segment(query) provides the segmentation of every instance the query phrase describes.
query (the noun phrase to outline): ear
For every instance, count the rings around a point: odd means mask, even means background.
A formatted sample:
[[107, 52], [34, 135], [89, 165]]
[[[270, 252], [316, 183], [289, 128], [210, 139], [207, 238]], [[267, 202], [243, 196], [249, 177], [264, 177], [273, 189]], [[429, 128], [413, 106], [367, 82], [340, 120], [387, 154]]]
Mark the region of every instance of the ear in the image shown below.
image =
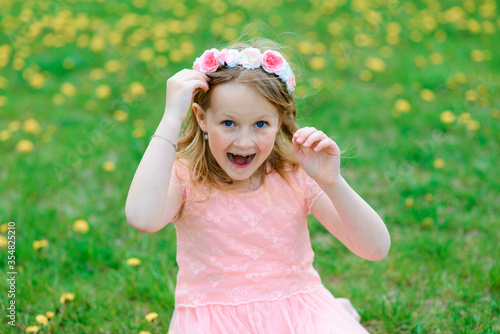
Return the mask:
[[206, 113], [201, 106], [197, 103], [193, 103], [192, 105], [192, 109], [196, 117], [198, 123], [201, 129], [206, 129]]

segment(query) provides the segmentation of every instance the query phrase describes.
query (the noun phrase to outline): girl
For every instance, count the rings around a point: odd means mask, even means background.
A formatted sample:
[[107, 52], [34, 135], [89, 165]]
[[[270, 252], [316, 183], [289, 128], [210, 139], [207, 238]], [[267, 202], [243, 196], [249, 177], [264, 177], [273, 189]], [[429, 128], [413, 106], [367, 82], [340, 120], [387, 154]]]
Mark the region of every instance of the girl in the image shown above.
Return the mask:
[[[295, 78], [288, 63], [278, 51], [238, 44], [230, 49], [205, 51], [195, 62], [192, 70], [183, 69], [167, 81], [166, 105], [163, 117], [135, 173], [126, 202], [126, 215], [129, 223], [135, 230], [145, 233], [154, 233], [172, 221], [176, 226], [178, 271], [174, 311], [169, 329], [172, 333], [253, 333], [368, 333], [359, 323], [359, 316], [348, 300], [336, 298], [324, 287], [314, 266], [306, 216], [311, 213], [337, 238], [359, 257], [374, 261], [384, 259], [390, 247], [390, 237], [384, 223], [375, 211], [349, 186], [340, 174], [340, 150], [336, 143], [322, 132], [312, 127], [297, 128], [294, 96]], [[178, 141], [178, 134], [191, 106], [192, 112]]]

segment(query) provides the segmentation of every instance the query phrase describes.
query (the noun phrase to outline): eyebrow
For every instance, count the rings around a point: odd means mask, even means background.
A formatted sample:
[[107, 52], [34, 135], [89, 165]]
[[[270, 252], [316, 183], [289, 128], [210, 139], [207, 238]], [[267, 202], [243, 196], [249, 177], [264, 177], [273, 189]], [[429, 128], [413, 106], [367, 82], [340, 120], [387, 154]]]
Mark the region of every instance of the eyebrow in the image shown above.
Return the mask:
[[[267, 118], [272, 119], [273, 117], [268, 114], [260, 114], [256, 115], [251, 115], [256, 119], [260, 119]], [[217, 117], [222, 118], [235, 118], [235, 115], [230, 113], [225, 112], [223, 113], [222, 113]]]

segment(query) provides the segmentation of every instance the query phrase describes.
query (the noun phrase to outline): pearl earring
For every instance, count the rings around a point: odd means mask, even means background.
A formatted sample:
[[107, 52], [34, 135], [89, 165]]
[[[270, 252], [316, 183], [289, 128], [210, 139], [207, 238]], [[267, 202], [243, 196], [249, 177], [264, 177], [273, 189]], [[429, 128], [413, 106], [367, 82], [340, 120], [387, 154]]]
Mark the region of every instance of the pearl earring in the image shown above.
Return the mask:
[[204, 139], [207, 140], [208, 140], [208, 136], [207, 132], [204, 131], [207, 129], [203, 129], [204, 135]]

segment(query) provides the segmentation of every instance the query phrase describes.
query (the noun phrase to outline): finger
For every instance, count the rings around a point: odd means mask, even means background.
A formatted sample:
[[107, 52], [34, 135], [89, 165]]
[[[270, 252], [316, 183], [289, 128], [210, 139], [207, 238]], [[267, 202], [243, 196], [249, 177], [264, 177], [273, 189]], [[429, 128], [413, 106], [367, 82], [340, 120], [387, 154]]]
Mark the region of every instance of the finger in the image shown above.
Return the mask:
[[303, 144], [304, 147], [312, 147], [314, 143], [316, 143], [328, 137], [321, 131], [317, 131], [308, 136], [307, 138]]
[[334, 141], [329, 138], [326, 138], [317, 144], [313, 150], [316, 152], [318, 152], [322, 150], [327, 151], [327, 153], [335, 153], [338, 147], [337, 146]]
[[297, 143], [295, 138], [292, 138], [292, 151], [299, 160], [301, 159], [304, 154], [303, 150], [299, 144]]
[[307, 127], [297, 130], [296, 132], [294, 135], [294, 136], [299, 144], [303, 144], [307, 138], [308, 137], [317, 130], [313, 127]]

